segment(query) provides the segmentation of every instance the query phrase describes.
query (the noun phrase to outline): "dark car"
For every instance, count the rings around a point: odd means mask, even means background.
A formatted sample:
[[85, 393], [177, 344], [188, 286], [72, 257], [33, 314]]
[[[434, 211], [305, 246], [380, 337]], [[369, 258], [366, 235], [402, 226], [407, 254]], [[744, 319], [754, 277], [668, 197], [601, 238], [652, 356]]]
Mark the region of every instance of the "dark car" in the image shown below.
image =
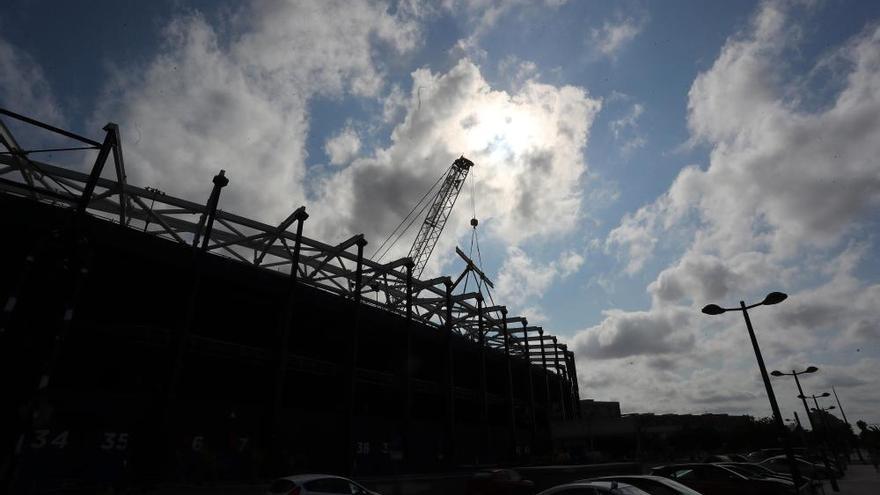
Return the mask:
[[[824, 465], [811, 462], [798, 456], [795, 456], [799, 472], [803, 476], [815, 479], [828, 479], [831, 474], [838, 479], [841, 475], [832, 466], [829, 471]], [[788, 474], [791, 475], [790, 468], [786, 455], [779, 455], [763, 460], [759, 464], [775, 472]]]
[[490, 469], [477, 472], [468, 482], [467, 487], [467, 495], [525, 495], [533, 493], [535, 484], [531, 481], [523, 478], [517, 471], [510, 469]]
[[793, 487], [771, 480], [750, 478], [725, 467], [713, 464], [679, 464], [652, 468], [651, 474], [667, 477], [698, 491], [705, 495], [788, 495], [794, 493]]
[[615, 481], [633, 486], [651, 495], [703, 495], [697, 491], [674, 480], [662, 476], [642, 475], [615, 475], [591, 479], [586, 481]]
[[[795, 486], [791, 476], [781, 473], [777, 473], [757, 464], [749, 463], [718, 463], [721, 465], [737, 472], [745, 476], [756, 479], [770, 480], [779, 483], [792, 490]], [[803, 480], [802, 487], [812, 485], [812, 479], [802, 476]]]
[[[747, 455], [747, 462], [753, 462], [757, 463], [769, 458], [786, 454], [784, 449], [780, 448], [766, 448], [752, 452]], [[804, 448], [792, 448], [793, 455], [808, 459], [812, 459], [810, 452]]]

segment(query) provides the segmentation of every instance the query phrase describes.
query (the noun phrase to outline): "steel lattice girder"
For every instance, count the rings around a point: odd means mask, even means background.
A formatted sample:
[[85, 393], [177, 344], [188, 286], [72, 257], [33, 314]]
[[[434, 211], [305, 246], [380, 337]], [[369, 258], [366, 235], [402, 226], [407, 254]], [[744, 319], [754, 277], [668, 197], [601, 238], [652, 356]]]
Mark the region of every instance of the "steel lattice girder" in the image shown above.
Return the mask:
[[[104, 144], [0, 108], [0, 114], [88, 145], [81, 149], [100, 150], [99, 159], [113, 158], [117, 177], [111, 180], [31, 159], [0, 119], [0, 143], [7, 151], [0, 154], [0, 193], [26, 197], [65, 208], [80, 208], [85, 213], [179, 243], [190, 245], [194, 239], [204, 235], [204, 219], [208, 212], [207, 205], [170, 196], [155, 189], [135, 186], [126, 182], [118, 127], [110, 123], [103, 129], [108, 133]], [[300, 207], [276, 227], [222, 210], [216, 210], [215, 224], [205, 244], [206, 250], [267, 270], [298, 270], [299, 282], [351, 299], [355, 299], [357, 254], [350, 251], [364, 236], [360, 234], [334, 246], [301, 235], [299, 264], [294, 269], [291, 245], [297, 241], [297, 235], [286, 229], [298, 218], [308, 218], [304, 207]], [[525, 317], [507, 317], [505, 306], [494, 305], [482, 309], [482, 331], [485, 344], [495, 349], [504, 350], [504, 328], [508, 331], [511, 354], [540, 360], [542, 346], [546, 352], [545, 361], [559, 373], [568, 368], [565, 357], [557, 359], [554, 352], [558, 349], [564, 357], [568, 352], [563, 344], [557, 344], [539, 327], [527, 327]], [[382, 265], [362, 257], [361, 302], [402, 315], [406, 315], [406, 265], [414, 262], [406, 257]], [[414, 277], [412, 281], [413, 319], [438, 329], [445, 326], [446, 286], [454, 287], [449, 276], [422, 281]], [[483, 297], [480, 293], [453, 294], [452, 323], [453, 331], [476, 342], [480, 341], [480, 308], [474, 300]], [[493, 283], [458, 249], [467, 265], [459, 281], [471, 270], [491, 288]], [[506, 324], [519, 322], [524, 326], [509, 328]], [[366, 297], [375, 292], [376, 300]]]

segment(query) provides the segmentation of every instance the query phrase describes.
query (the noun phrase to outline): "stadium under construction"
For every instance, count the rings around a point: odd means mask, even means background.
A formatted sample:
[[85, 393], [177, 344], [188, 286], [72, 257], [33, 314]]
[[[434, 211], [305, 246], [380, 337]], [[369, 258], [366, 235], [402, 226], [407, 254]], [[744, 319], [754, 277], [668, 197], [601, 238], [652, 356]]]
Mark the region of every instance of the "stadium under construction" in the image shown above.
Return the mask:
[[[2, 464], [4, 479], [14, 485], [76, 479], [136, 482], [161, 479], [253, 480], [280, 473], [328, 471], [361, 475], [420, 472], [480, 464], [523, 463], [551, 453], [550, 423], [580, 414], [574, 355], [557, 338], [484, 298], [483, 290], [466, 291], [465, 279], [491, 287], [491, 282], [464, 252], [458, 251], [464, 268], [459, 276], [420, 280], [411, 257], [380, 264], [364, 257], [365, 239], [359, 234], [335, 246], [308, 238], [308, 215], [303, 207], [275, 226], [217, 209], [222, 190], [230, 182], [221, 171], [213, 180], [213, 191], [204, 205], [127, 183], [119, 127], [108, 123], [101, 142], [0, 108], [0, 260], [0, 331], [3, 381]], [[76, 144], [55, 149], [94, 153], [87, 172], [37, 160], [43, 150], [23, 149], [9, 128], [46, 133]]]

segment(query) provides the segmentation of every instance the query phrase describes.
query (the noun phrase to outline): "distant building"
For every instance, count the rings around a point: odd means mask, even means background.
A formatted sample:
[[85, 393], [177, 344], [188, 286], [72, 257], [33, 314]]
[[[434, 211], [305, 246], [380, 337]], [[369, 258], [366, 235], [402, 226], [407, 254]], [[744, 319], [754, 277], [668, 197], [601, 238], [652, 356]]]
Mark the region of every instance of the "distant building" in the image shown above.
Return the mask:
[[730, 445], [750, 427], [754, 420], [750, 416], [721, 414], [671, 414], [637, 413], [621, 414], [619, 402], [583, 399], [579, 401], [581, 411], [580, 418], [567, 421], [557, 421], [552, 424], [552, 433], [555, 450], [570, 452], [572, 457], [588, 461], [638, 459], [646, 456], [655, 458], [698, 457], [704, 453]]
[[611, 418], [620, 418], [621, 416], [620, 403], [613, 401], [598, 401], [591, 399], [583, 399], [579, 401], [582, 418], [591, 418], [596, 419], [600, 418], [604, 419]]

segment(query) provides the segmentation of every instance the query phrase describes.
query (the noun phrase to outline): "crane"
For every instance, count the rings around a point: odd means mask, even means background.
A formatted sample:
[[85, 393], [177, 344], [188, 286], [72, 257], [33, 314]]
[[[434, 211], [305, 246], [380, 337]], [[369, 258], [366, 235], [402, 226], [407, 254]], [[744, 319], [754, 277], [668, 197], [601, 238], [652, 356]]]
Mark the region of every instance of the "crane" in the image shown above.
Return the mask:
[[[388, 236], [375, 252], [371, 258], [380, 261], [389, 253], [392, 248], [409, 229], [427, 208], [428, 211], [407, 256], [413, 260], [413, 276], [419, 278], [424, 270], [461, 190], [470, 168], [474, 166], [473, 162], [462, 156], [453, 162], [451, 166], [438, 177], [436, 181], [400, 223]], [[424, 202], [440, 183], [441, 184], [430, 204]], [[471, 225], [475, 225], [475, 218]]]
[[414, 264], [413, 271], [413, 276], [417, 278], [421, 276], [457, 199], [470, 168], [475, 164], [462, 156], [455, 160], [446, 175], [440, 188], [435, 196], [426, 216], [409, 252], [408, 257], [412, 259]]

